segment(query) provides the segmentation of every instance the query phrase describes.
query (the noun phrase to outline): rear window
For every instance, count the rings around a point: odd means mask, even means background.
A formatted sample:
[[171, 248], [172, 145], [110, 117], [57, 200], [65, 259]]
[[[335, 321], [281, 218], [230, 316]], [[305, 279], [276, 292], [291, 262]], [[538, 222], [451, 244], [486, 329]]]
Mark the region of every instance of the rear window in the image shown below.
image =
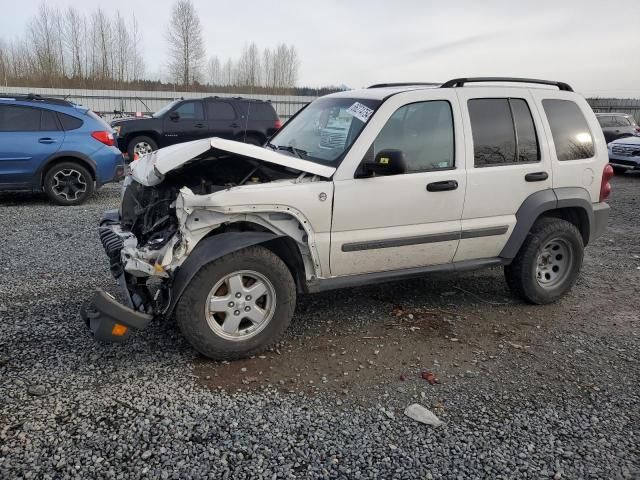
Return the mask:
[[231, 104], [227, 102], [221, 101], [215, 101], [211, 102], [207, 102], [207, 115], [209, 120], [232, 120], [236, 118], [235, 110]]
[[83, 125], [83, 121], [73, 116], [58, 112], [58, 117], [62, 126], [64, 131], [74, 130], [79, 128]]
[[0, 108], [0, 131], [10, 132], [29, 131], [40, 131], [40, 121], [41, 113], [40, 109], [20, 106], [6, 105], [2, 105]]
[[542, 101], [543, 106], [549, 122], [555, 146], [557, 158], [561, 161], [566, 161], [590, 158], [595, 155], [592, 136], [583, 113], [575, 102], [567, 100], [551, 99], [547, 99]]

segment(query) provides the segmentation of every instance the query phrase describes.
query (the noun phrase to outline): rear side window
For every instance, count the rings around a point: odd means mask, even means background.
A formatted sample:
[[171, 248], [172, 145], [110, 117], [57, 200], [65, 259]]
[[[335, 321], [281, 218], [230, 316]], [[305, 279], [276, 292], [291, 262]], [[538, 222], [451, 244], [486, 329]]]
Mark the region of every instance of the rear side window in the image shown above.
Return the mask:
[[566, 161], [590, 158], [594, 156], [594, 149], [592, 136], [583, 113], [575, 102], [567, 100], [551, 99], [544, 99], [542, 103], [550, 125], [555, 146], [557, 158], [561, 161]]
[[198, 101], [191, 101], [183, 103], [174, 110], [175, 112], [179, 113], [181, 119], [190, 120], [204, 120], [204, 115], [202, 102]]
[[62, 126], [64, 131], [74, 130], [80, 128], [83, 124], [82, 120], [79, 119], [70, 115], [65, 114], [58, 112], [58, 117]]
[[536, 162], [540, 160], [539, 146], [535, 128], [529, 107], [525, 100], [521, 99], [497, 98], [488, 98], [484, 99], [472, 99], [468, 101], [474, 147], [474, 167], [496, 166], [508, 164]]
[[42, 110], [41, 114], [40, 127], [40, 131], [58, 131], [59, 128], [56, 115], [53, 111], [47, 110]]
[[8, 105], [0, 106], [0, 131], [10, 132], [31, 131], [40, 131], [40, 118], [41, 116], [40, 109], [27, 107]]
[[597, 117], [599, 123], [601, 127], [606, 128], [614, 127], [617, 124], [615, 120], [615, 117], [611, 116], [601, 116]]
[[250, 119], [268, 121], [275, 121], [276, 117], [275, 112], [273, 108], [270, 104], [261, 103], [257, 103], [251, 102], [249, 106], [248, 114]]
[[207, 115], [209, 120], [232, 120], [236, 118], [235, 110], [231, 104], [227, 102], [221, 101], [214, 102], [207, 102]]

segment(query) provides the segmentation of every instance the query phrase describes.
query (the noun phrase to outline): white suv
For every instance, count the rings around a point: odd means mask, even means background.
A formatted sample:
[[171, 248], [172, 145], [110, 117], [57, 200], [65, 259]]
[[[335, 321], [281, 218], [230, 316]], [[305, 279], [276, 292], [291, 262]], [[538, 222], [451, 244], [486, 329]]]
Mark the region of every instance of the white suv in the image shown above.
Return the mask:
[[105, 213], [99, 231], [115, 277], [121, 285], [127, 307], [99, 290], [81, 313], [97, 339], [115, 341], [126, 339], [132, 329], [142, 329], [155, 317], [175, 316], [184, 335], [199, 352], [214, 359], [232, 359], [256, 353], [276, 341], [288, 325], [294, 313], [297, 294], [409, 278], [442, 271], [462, 271], [503, 265], [510, 290], [526, 301], [537, 304], [555, 301], [571, 288], [581, 268], [584, 245], [598, 237], [606, 227], [611, 172], [602, 130], [586, 101], [563, 82], [493, 77], [456, 79], [440, 85], [388, 84], [319, 97], [291, 119], [264, 147], [215, 138], [172, 146], [152, 153], [132, 163], [120, 210]]

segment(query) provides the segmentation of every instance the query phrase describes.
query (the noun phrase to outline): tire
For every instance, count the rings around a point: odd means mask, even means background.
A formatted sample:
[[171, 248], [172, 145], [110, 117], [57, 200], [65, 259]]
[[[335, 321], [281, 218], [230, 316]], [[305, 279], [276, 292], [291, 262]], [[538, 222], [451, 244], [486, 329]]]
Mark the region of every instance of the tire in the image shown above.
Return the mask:
[[[127, 147], [127, 153], [129, 157], [129, 161], [133, 161], [136, 149], [139, 156], [143, 155], [145, 153], [149, 153], [158, 149], [157, 144], [155, 140], [147, 136], [136, 136], [128, 142]], [[145, 149], [145, 152], [141, 151]]]
[[575, 283], [582, 264], [584, 252], [584, 245], [582, 237], [576, 226], [569, 222], [558, 218], [544, 217], [536, 221], [512, 263], [504, 268], [505, 278], [510, 289], [515, 295], [532, 304], [546, 304], [554, 302], [567, 293]]
[[628, 169], [624, 167], [616, 166], [612, 166], [615, 174], [619, 175], [623, 175]]
[[250, 134], [246, 136], [246, 138], [241, 137], [240, 140], [244, 142], [245, 143], [253, 145], [260, 146], [264, 145], [264, 141], [257, 135], [253, 134]]
[[43, 183], [43, 190], [51, 201], [59, 205], [70, 206], [82, 204], [91, 196], [94, 190], [94, 180], [87, 168], [76, 162], [68, 161], [54, 165], [46, 172]]
[[[295, 283], [287, 266], [279, 257], [265, 247], [253, 246], [234, 252], [203, 266], [189, 283], [176, 307], [176, 319], [179, 327], [185, 337], [194, 348], [203, 355], [214, 360], [232, 360], [246, 357], [263, 351], [276, 342], [289, 325], [295, 308], [296, 298]], [[264, 285], [265, 295], [254, 298], [247, 295], [249, 288]], [[247, 315], [265, 313], [263, 323], [254, 323]], [[242, 287], [238, 288], [238, 276], [242, 281]], [[238, 292], [242, 292], [240, 298], [236, 301]], [[217, 305], [212, 310], [208, 305]]]

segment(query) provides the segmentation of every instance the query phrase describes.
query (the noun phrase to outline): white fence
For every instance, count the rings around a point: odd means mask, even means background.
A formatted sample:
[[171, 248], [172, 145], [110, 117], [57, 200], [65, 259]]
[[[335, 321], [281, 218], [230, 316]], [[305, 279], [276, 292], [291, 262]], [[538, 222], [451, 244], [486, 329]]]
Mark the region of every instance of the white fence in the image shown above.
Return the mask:
[[246, 93], [187, 92], [149, 91], [116, 90], [65, 89], [19, 87], [0, 87], [0, 94], [23, 94], [30, 93], [57, 98], [65, 98], [71, 102], [85, 106], [100, 114], [108, 120], [112, 118], [115, 112], [124, 112], [128, 114], [154, 112], [159, 110], [170, 101], [181, 98], [201, 98], [210, 96], [227, 97], [244, 97], [271, 101], [281, 120], [286, 121], [302, 107], [317, 98], [310, 96], [269, 95]]

